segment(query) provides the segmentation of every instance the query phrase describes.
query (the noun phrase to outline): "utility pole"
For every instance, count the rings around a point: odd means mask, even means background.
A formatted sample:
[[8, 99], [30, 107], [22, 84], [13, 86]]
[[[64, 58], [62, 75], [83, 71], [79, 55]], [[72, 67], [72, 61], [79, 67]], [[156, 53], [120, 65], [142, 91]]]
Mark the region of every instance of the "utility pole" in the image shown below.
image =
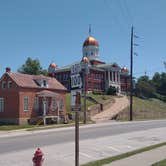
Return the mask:
[[88, 65], [89, 61], [87, 57], [84, 57], [82, 58], [83, 70], [84, 68], [83, 73], [83, 86], [84, 100], [84, 120], [83, 121], [85, 125], [87, 122], [87, 117], [86, 108], [87, 110], [86, 103], [86, 94], [88, 79], [87, 81], [88, 77], [89, 69]]
[[83, 81], [84, 81], [83, 85], [84, 97], [84, 121], [83, 121], [85, 125], [87, 123], [87, 119], [86, 116], [87, 118], [86, 111], [86, 70], [85, 68], [83, 75]]
[[133, 26], [132, 24], [131, 33], [131, 45], [130, 60], [130, 121], [134, 120], [133, 119]]

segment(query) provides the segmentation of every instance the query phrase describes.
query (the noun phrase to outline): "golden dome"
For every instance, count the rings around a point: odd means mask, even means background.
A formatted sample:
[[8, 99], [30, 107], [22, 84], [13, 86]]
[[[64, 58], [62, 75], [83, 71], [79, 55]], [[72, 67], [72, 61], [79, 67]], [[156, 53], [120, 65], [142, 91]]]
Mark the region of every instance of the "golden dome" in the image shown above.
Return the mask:
[[55, 63], [51, 63], [49, 66], [52, 68], [57, 68], [57, 65]]
[[83, 47], [86, 46], [92, 45], [93, 46], [97, 46], [98, 48], [99, 45], [97, 40], [93, 37], [89, 36], [84, 42]]
[[89, 61], [87, 57], [83, 57], [81, 61], [84, 63], [89, 63]]
[[124, 67], [120, 70], [123, 72], [128, 72], [129, 71], [127, 67]]

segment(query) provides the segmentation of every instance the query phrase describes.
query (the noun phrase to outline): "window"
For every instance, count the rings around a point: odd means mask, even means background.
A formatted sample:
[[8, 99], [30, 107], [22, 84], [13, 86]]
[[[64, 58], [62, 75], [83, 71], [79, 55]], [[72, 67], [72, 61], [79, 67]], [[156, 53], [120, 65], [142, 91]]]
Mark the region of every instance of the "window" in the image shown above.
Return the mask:
[[43, 86], [46, 87], [47, 87], [47, 81], [45, 80], [43, 80]]
[[56, 111], [58, 108], [58, 106], [55, 98], [52, 98], [52, 111]]
[[2, 89], [5, 89], [6, 87], [6, 81], [3, 81], [2, 84]]
[[59, 102], [59, 111], [63, 111], [63, 101], [62, 98]]
[[12, 88], [12, 81], [8, 81], [8, 88]]
[[4, 98], [0, 98], [0, 112], [4, 112]]
[[26, 96], [24, 98], [24, 111], [28, 111], [29, 102], [29, 98], [30, 97]]
[[39, 101], [38, 97], [35, 97], [34, 102], [34, 110], [37, 112], [39, 108]]

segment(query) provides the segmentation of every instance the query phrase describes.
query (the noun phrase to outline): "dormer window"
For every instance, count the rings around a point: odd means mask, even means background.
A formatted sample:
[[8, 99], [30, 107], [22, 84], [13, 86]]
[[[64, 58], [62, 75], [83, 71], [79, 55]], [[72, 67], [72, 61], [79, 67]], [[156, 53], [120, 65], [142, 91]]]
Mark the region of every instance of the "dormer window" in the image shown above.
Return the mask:
[[45, 87], [49, 86], [48, 85], [46, 80], [43, 80], [43, 86]]
[[34, 80], [37, 85], [41, 87], [48, 87], [48, 80], [44, 79], [36, 79], [38, 80]]
[[8, 88], [12, 88], [12, 81], [8, 81]]
[[6, 87], [6, 81], [3, 81], [2, 84], [2, 89], [5, 89]]

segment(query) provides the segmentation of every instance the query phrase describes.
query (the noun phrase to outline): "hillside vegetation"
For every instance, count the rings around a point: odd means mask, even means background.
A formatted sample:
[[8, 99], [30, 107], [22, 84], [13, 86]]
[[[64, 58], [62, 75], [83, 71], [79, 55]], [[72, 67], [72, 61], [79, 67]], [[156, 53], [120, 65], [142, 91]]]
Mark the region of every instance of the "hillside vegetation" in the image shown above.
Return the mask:
[[[100, 103], [101, 103], [108, 99], [112, 99], [113, 97], [109, 95], [101, 95], [95, 94], [89, 93], [91, 94], [87, 94], [87, 96], [90, 96]], [[71, 101], [70, 94], [69, 92], [66, 96], [66, 104], [67, 112], [69, 113], [71, 108], [69, 107], [71, 107], [70, 104]], [[92, 102], [87, 100], [86, 104], [87, 102], [87, 107], [88, 107], [95, 104], [95, 103]], [[82, 96], [81, 100], [82, 106], [83, 104], [83, 98]]]
[[[133, 104], [133, 118], [134, 120], [149, 119], [157, 119], [166, 118], [166, 102], [164, 102], [158, 99], [153, 98], [147, 99], [143, 99], [136, 97], [134, 97]], [[119, 114], [118, 119], [121, 120], [128, 120], [129, 118], [129, 107], [128, 107]]]

